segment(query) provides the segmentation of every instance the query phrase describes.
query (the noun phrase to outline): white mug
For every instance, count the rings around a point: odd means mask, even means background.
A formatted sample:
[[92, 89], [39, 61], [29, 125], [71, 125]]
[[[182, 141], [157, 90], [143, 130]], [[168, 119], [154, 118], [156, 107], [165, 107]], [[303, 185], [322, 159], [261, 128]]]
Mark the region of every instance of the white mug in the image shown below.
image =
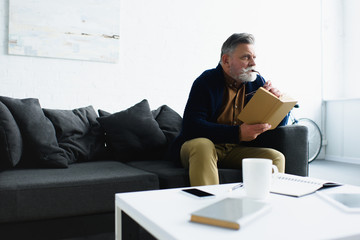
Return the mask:
[[260, 158], [245, 158], [242, 162], [242, 167], [244, 188], [246, 193], [247, 197], [259, 200], [265, 200], [269, 196], [271, 183], [273, 178], [277, 176], [278, 168], [274, 165], [272, 165], [272, 160], [268, 159]]

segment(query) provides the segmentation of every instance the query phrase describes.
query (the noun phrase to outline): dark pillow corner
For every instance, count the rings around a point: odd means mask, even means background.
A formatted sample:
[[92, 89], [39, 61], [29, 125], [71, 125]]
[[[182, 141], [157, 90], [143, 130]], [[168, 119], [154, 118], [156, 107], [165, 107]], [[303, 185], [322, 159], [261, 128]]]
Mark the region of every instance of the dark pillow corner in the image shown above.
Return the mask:
[[112, 114], [108, 112], [101, 109], [98, 109], [98, 113], [100, 117], [108, 116]]
[[180, 132], [182, 125], [182, 117], [175, 111], [168, 106], [167, 105], [163, 105], [160, 107], [155, 111], [152, 111], [157, 113], [155, 118], [158, 123], [160, 128], [163, 132], [167, 139], [167, 143], [169, 144], [177, 137]]

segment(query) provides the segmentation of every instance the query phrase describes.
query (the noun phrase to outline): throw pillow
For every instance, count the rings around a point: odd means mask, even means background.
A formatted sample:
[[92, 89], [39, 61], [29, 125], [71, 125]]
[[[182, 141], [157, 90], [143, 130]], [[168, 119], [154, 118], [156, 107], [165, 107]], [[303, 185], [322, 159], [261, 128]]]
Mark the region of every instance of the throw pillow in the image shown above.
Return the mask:
[[98, 159], [105, 150], [105, 143], [104, 132], [96, 118], [98, 117], [93, 107], [91, 106], [70, 110], [43, 109], [45, 116], [49, 118], [55, 128], [57, 140], [60, 147], [65, 150], [68, 157], [69, 164], [76, 162], [92, 161]]
[[16, 166], [19, 162], [21, 158], [23, 145], [21, 134], [18, 126], [14, 118], [8, 108], [0, 101], [0, 157], [1, 161], [0, 162], [0, 166], [7, 168]]
[[167, 139], [168, 144], [169, 144], [177, 137], [180, 132], [182, 125], [182, 117], [176, 112], [172, 109], [166, 105], [164, 105], [155, 110], [153, 110], [152, 113], [158, 123], [160, 128], [163, 132]]
[[[20, 163], [27, 167], [37, 165], [41, 165], [49, 167], [64, 168], [68, 166], [67, 158], [64, 150], [59, 147], [57, 141], [54, 128], [49, 119], [47, 119], [42, 110], [38, 99], [28, 98], [30, 99], [17, 99], [6, 97], [0, 97], [0, 101], [6, 105], [12, 114], [18, 125], [22, 135], [24, 148], [22, 157]], [[34, 162], [30, 161], [34, 160]]]
[[99, 116], [102, 117], [111, 115], [112, 114], [108, 112], [100, 109], [98, 109]]
[[107, 144], [111, 150], [116, 153], [118, 157], [125, 161], [132, 160], [136, 160], [144, 158], [148, 159], [151, 158], [150, 154], [158, 149], [163, 148], [166, 143], [166, 138], [152, 114], [147, 100], [145, 98], [143, 101], [123, 111], [112, 114], [111, 115], [98, 118], [98, 120], [105, 130]]

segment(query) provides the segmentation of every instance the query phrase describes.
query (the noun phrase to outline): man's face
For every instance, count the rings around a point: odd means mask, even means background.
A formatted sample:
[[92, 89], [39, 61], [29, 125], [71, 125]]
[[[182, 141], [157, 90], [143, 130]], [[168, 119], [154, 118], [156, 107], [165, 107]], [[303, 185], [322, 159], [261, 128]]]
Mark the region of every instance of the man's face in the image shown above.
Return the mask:
[[223, 56], [223, 63], [225, 72], [230, 76], [236, 80], [242, 82], [253, 82], [256, 78], [256, 73], [251, 70], [255, 70], [255, 66], [256, 66], [255, 62], [256, 54], [255, 56], [254, 46], [251, 44], [239, 44], [236, 48], [233, 53]]

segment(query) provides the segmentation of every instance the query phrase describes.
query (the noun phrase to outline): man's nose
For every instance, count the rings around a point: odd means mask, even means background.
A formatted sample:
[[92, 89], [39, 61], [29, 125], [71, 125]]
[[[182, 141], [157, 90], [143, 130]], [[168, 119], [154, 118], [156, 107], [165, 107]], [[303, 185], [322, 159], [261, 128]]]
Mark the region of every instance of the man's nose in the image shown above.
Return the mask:
[[251, 57], [249, 63], [250, 66], [256, 66], [255, 60], [256, 59]]

